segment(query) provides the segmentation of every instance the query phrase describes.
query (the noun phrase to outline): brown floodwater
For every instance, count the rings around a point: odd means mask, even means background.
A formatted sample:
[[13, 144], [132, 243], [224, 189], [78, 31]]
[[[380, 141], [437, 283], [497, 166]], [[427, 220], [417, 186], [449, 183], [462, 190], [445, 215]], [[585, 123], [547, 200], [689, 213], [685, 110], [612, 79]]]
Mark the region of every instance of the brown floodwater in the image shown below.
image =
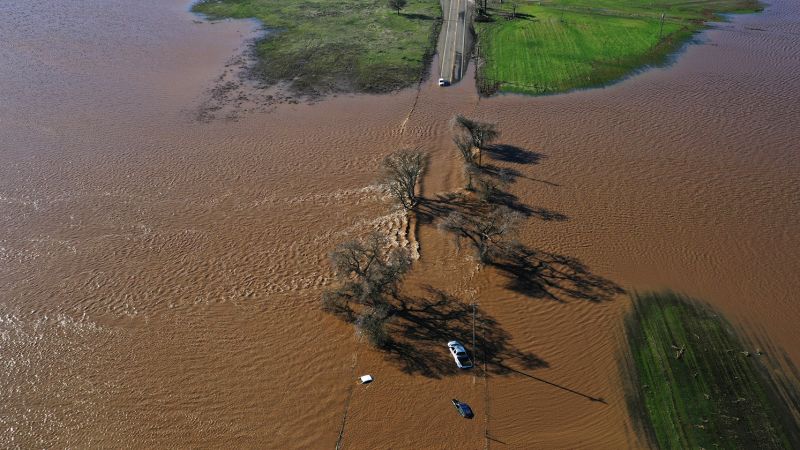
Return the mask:
[[[0, 447], [194, 447], [345, 448], [617, 448], [642, 446], [627, 416], [618, 367], [627, 297], [613, 292], [671, 288], [706, 300], [738, 325], [785, 352], [789, 363], [800, 364], [800, 276], [800, 4], [787, 0], [775, 1], [762, 14], [740, 16], [703, 33], [667, 67], [645, 71], [611, 87], [538, 98], [511, 96], [479, 99], [469, 82], [440, 90], [431, 79], [420, 87], [385, 96], [339, 96], [312, 104], [279, 103], [238, 113], [238, 120], [196, 120], [216, 82], [258, 27], [246, 20], [199, 24], [182, 0], [32, 2], [4, 1], [0, 43]], [[447, 122], [456, 111], [501, 124], [503, 144], [516, 147], [486, 159], [520, 173], [510, 190], [529, 215], [518, 238], [527, 247], [582, 261], [586, 270], [570, 272], [572, 281], [551, 277], [544, 293], [513, 272], [478, 266], [433, 226], [421, 221], [409, 243], [403, 215], [392, 211], [374, 182], [376, 166], [384, 155], [398, 147], [419, 147], [432, 152], [432, 166], [421, 187], [427, 197], [459, 188], [462, 182]], [[453, 371], [441, 342], [422, 339], [406, 353], [375, 353], [349, 326], [318, 310], [319, 291], [331, 281], [326, 256], [335, 244], [371, 229], [385, 231], [401, 245], [419, 245], [420, 257], [406, 283], [411, 305], [450, 295], [449, 307], [476, 300], [482, 313], [478, 333], [496, 347], [498, 362], [487, 379]], [[465, 320], [444, 317], [430, 331], [460, 329], [453, 338], [472, 343]], [[477, 413], [472, 422], [458, 418], [448, 400], [455, 397], [470, 403]], [[370, 386], [355, 386], [355, 377], [368, 372], [376, 378]]]

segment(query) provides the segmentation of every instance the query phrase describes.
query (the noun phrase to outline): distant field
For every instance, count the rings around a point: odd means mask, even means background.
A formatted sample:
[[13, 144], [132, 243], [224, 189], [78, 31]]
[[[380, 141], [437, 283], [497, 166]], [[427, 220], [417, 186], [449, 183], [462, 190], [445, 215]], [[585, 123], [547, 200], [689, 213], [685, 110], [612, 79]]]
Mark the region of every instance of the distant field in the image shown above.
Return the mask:
[[[517, 2], [517, 18], [509, 19], [515, 2], [507, 0], [501, 4], [490, 3], [489, 16], [492, 21], [476, 23], [479, 56], [484, 62], [478, 74], [479, 88], [486, 94], [496, 90], [532, 94], [543, 94], [569, 91], [573, 89], [601, 85], [614, 81], [645, 65], [661, 62], [704, 25], [704, 21], [715, 18], [717, 13], [748, 12], [758, 10], [759, 6], [755, 0], [688, 1], [673, 3], [661, 3], [636, 0], [564, 0], [524, 2]], [[662, 28], [661, 13], [665, 15]]]
[[631, 397], [632, 410], [658, 447], [666, 449], [698, 448], [763, 449], [798, 448], [798, 427], [778, 390], [777, 385], [767, 374], [761, 355], [754, 349], [745, 347], [719, 316], [687, 299], [672, 293], [641, 295], [635, 298], [635, 309], [628, 319], [626, 326], [633, 362]]
[[410, 0], [400, 15], [388, 8], [386, 0], [349, 0], [345, 1], [323, 0], [206, 0], [194, 5], [193, 11], [207, 15], [212, 19], [229, 18], [257, 18], [269, 30], [268, 34], [255, 45], [258, 58], [255, 74], [269, 84], [287, 81], [295, 91], [308, 94], [342, 91], [373, 92], [384, 92], [411, 85], [420, 78], [435, 50], [436, 40], [441, 19], [441, 12], [438, 0]]

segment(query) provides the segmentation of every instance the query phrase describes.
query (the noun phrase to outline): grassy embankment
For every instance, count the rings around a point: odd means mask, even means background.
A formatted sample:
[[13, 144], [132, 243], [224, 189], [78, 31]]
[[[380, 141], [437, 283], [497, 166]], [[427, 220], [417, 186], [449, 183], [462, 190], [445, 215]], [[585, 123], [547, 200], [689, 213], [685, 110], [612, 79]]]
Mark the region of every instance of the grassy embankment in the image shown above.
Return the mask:
[[256, 43], [255, 51], [258, 58], [254, 70], [256, 76], [269, 84], [287, 81], [295, 91], [305, 94], [336, 92], [384, 92], [412, 85], [424, 74], [429, 61], [434, 53], [441, 20], [441, 10], [437, 0], [410, 0], [400, 15], [388, 8], [386, 0], [350, 0], [346, 1], [324, 0], [204, 0], [195, 5], [193, 11], [207, 15], [210, 19], [233, 18], [254, 18], [260, 20], [269, 31], [265, 37]]
[[[517, 2], [517, 18], [509, 20], [514, 0], [501, 3], [489, 3], [489, 15], [491, 22], [476, 22], [480, 57], [484, 63], [478, 73], [479, 87], [485, 95], [496, 91], [532, 94], [547, 94], [606, 84], [619, 79], [644, 66], [662, 63], [709, 20], [724, 20], [717, 14], [752, 12], [761, 9], [757, 0], [692, 0], [666, 3], [637, 0], [549, 0], [529, 2]], [[665, 14], [662, 30], [661, 13]]]
[[672, 293], [637, 295], [634, 308], [625, 325], [632, 353], [631, 368], [631, 409], [655, 445], [661, 448], [798, 448], [798, 425], [779, 392], [778, 386], [767, 373], [762, 362], [766, 355], [760, 355], [745, 347], [720, 317], [692, 301]]

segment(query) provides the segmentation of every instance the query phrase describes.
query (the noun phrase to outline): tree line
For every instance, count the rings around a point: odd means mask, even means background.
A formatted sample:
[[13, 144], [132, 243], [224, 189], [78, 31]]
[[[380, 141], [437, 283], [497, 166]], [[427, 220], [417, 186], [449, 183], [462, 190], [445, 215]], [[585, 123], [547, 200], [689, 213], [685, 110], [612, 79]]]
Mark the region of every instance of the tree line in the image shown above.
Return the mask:
[[[335, 275], [335, 285], [322, 293], [322, 306], [325, 311], [332, 313], [351, 323], [376, 347], [385, 347], [392, 342], [386, 326], [397, 312], [397, 298], [402, 279], [411, 267], [412, 258], [409, 250], [391, 246], [387, 236], [373, 232], [366, 236], [337, 245], [330, 255], [330, 262]], [[478, 204], [468, 212], [452, 207], [440, 220], [439, 229], [452, 235], [460, 247], [465, 242], [475, 251], [477, 259], [484, 261], [489, 257], [493, 248], [499, 248], [508, 236], [512, 234], [520, 216], [505, 206], [493, 201], [503, 184], [509, 182], [502, 171], [487, 175], [482, 166], [483, 153], [500, 135], [496, 125], [472, 120], [458, 114], [451, 122], [454, 130], [453, 141], [463, 164], [467, 190]], [[383, 159], [379, 168], [379, 180], [395, 203], [409, 213], [417, 212], [424, 200], [417, 192], [417, 185], [428, 167], [429, 155], [419, 150], [403, 149], [390, 154]]]

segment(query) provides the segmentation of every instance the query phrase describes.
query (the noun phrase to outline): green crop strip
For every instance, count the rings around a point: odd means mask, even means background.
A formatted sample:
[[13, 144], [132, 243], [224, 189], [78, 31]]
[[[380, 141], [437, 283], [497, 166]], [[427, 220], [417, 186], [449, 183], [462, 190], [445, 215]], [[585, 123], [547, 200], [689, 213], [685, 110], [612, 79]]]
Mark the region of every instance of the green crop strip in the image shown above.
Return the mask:
[[631, 352], [629, 402], [632, 412], [653, 443], [663, 449], [704, 448], [797, 448], [799, 434], [797, 421], [783, 395], [761, 361], [764, 356], [745, 347], [722, 318], [691, 300], [676, 294], [668, 292], [635, 296], [635, 308], [626, 321], [626, 329]]

